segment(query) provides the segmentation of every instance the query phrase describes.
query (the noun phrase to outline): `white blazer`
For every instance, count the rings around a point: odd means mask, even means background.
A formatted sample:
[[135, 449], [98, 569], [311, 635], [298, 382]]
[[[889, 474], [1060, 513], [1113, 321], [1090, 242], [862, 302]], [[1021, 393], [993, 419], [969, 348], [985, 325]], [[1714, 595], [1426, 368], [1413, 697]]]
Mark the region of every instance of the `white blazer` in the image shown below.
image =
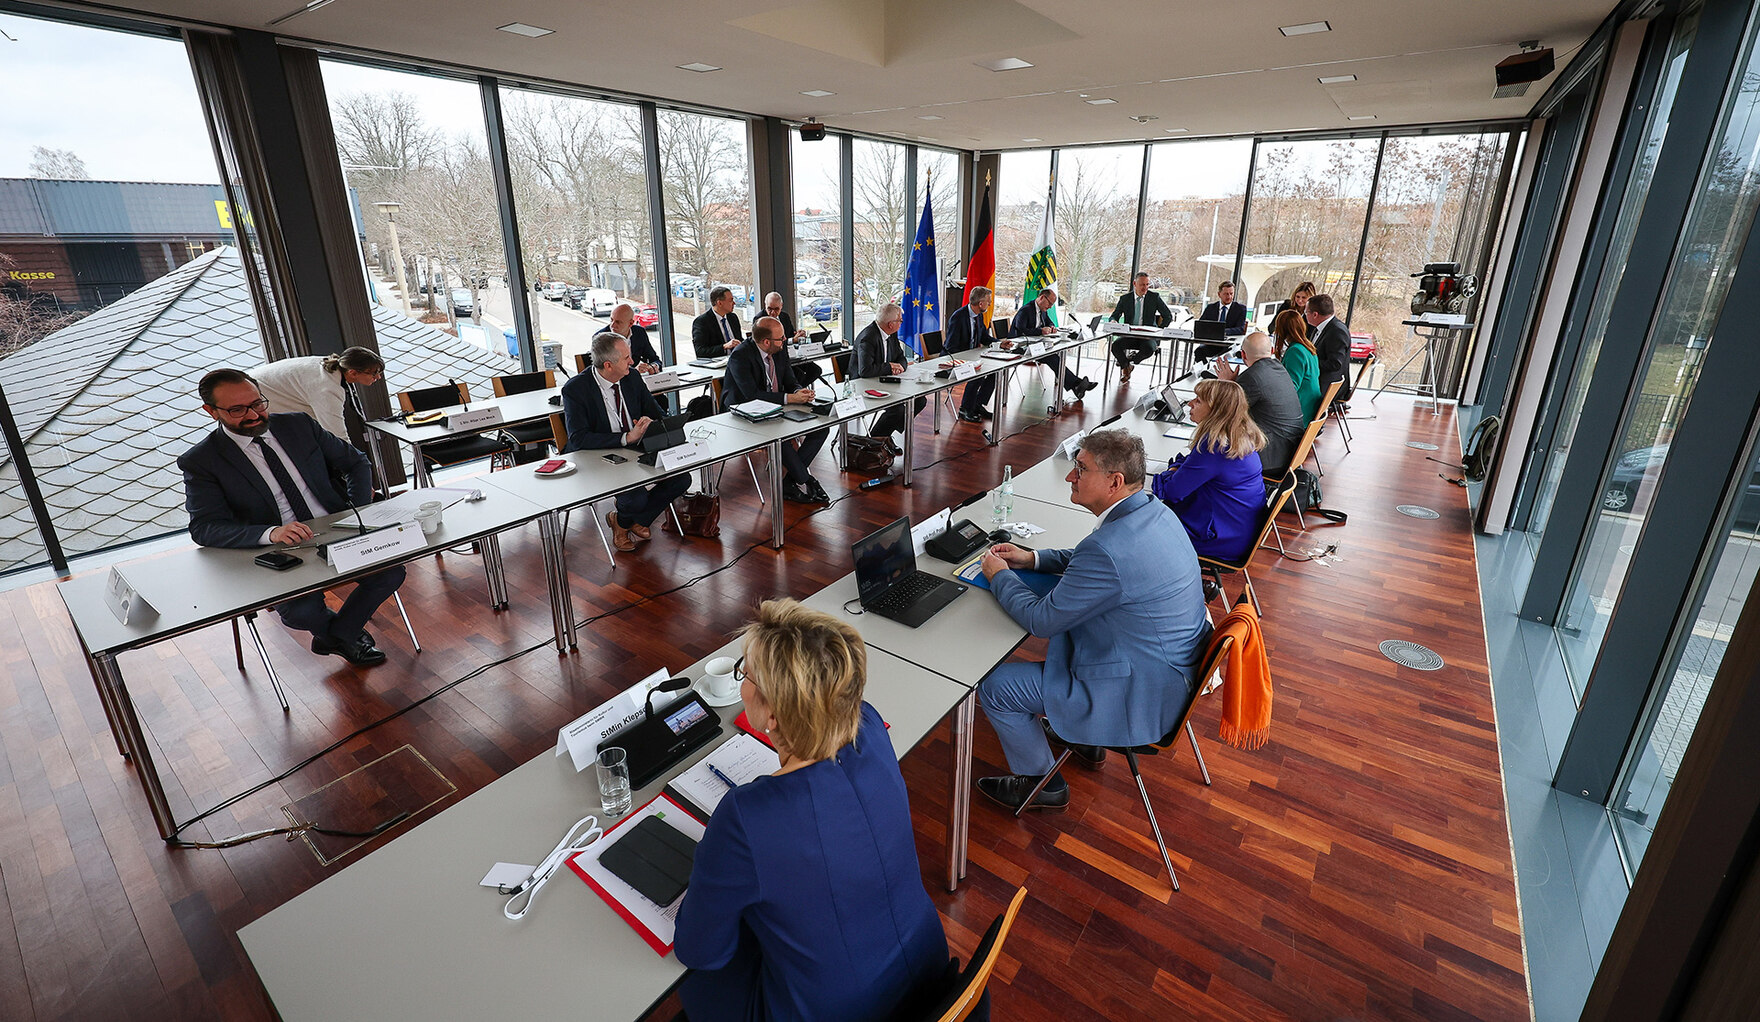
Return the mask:
[[269, 406], [269, 412], [302, 412], [314, 418], [324, 430], [346, 441], [349, 437], [344, 416], [344, 406], [348, 396], [342, 382], [342, 371], [325, 372], [322, 365], [325, 356], [310, 356], [284, 359], [260, 366], [250, 371]]

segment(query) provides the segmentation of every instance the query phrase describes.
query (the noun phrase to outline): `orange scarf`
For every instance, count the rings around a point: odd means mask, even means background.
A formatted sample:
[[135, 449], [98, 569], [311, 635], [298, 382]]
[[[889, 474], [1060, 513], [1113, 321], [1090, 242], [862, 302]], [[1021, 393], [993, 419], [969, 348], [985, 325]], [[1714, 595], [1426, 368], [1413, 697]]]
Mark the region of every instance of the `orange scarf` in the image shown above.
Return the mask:
[[1249, 600], [1241, 600], [1216, 629], [1211, 641], [1218, 642], [1225, 636], [1234, 637], [1234, 645], [1220, 669], [1223, 677], [1223, 707], [1219, 731], [1222, 740], [1236, 748], [1257, 749], [1268, 740], [1272, 706], [1272, 681], [1258, 615]]

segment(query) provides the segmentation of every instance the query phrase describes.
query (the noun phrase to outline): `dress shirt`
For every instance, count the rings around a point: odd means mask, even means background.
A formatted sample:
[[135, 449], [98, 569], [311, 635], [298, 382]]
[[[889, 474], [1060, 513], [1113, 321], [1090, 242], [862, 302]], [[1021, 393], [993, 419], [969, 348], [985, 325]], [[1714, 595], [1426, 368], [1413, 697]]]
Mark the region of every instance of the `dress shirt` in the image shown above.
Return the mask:
[[[1113, 514], [1125, 501], [1132, 494], [1126, 494], [1124, 497], [1110, 506], [1098, 516], [1092, 531], [1096, 531], [1105, 524]], [[1039, 570], [1040, 558], [1042, 551], [1034, 550], [1034, 570]]]
[[[226, 435], [236, 443], [266, 484], [273, 495], [283, 524], [291, 523], [298, 520], [294, 513], [289, 499], [275, 479], [262, 452], [255, 442], [259, 438], [241, 435], [230, 430], [225, 430]], [[265, 431], [260, 438], [275, 453], [294, 480], [302, 498], [316, 516], [332, 513], [313, 493], [297, 468], [294, 460], [275, 438], [271, 432]], [[272, 545], [270, 534], [279, 526], [266, 529], [259, 539], [259, 545]]]
[[618, 384], [606, 380], [596, 367], [592, 372], [594, 379], [600, 390], [608, 420], [614, 421], [621, 432], [627, 434], [633, 425], [621, 395]]

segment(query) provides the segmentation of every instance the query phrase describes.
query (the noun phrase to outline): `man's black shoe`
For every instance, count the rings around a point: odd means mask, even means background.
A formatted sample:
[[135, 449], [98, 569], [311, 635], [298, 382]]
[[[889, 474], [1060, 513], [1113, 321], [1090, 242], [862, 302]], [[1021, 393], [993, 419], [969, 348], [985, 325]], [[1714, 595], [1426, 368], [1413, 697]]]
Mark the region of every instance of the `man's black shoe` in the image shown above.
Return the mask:
[[[1003, 775], [978, 779], [975, 786], [986, 797], [1012, 811], [1020, 807], [1039, 779], [1036, 775]], [[1070, 797], [1069, 785], [1060, 778], [1055, 778], [1039, 793], [1029, 808], [1061, 811], [1068, 807]]]
[[783, 496], [785, 500], [801, 503], [815, 503], [819, 502], [813, 493], [804, 485], [791, 483], [785, 483], [783, 487]]
[[805, 487], [816, 502], [823, 504], [829, 504], [832, 502], [827, 492], [819, 482], [815, 479], [809, 479]]
[[1222, 594], [1222, 589], [1219, 583], [1210, 579], [1206, 579], [1202, 582], [1204, 598], [1206, 603], [1212, 602], [1218, 599]]
[[1056, 734], [1048, 718], [1040, 717], [1042, 727], [1048, 739], [1069, 749], [1074, 759], [1090, 770], [1098, 770], [1105, 761], [1107, 750], [1099, 746], [1077, 744], [1068, 742]]
[[369, 634], [363, 631], [358, 638], [351, 640], [340, 640], [325, 636], [314, 635], [310, 646], [314, 653], [322, 655], [337, 655], [357, 666], [374, 666], [384, 663], [387, 658], [385, 653], [377, 648]]
[[980, 410], [976, 413], [981, 419], [988, 420], [993, 419], [993, 414], [989, 409], [985, 408]]
[[962, 410], [958, 412], [958, 419], [964, 422], [977, 424], [983, 421], [982, 417], [978, 413], [967, 412]]

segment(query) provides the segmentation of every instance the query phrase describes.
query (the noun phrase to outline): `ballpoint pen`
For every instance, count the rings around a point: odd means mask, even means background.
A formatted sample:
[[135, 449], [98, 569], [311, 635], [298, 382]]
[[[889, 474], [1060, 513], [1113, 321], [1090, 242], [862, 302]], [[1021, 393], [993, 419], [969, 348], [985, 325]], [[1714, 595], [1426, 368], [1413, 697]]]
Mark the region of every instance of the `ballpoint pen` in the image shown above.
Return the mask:
[[732, 780], [716, 767], [712, 764], [708, 764], [708, 767], [711, 772], [731, 789], [738, 786]]

